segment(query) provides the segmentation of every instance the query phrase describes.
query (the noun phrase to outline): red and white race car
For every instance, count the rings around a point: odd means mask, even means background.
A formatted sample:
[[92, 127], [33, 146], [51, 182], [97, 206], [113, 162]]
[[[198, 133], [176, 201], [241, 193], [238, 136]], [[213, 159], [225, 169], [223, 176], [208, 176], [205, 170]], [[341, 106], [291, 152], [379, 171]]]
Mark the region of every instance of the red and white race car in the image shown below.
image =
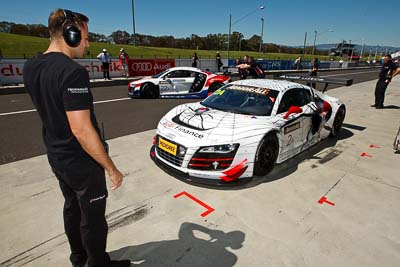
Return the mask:
[[153, 76], [143, 78], [129, 83], [128, 88], [128, 96], [132, 98], [140, 98], [138, 97], [148, 98], [206, 98], [208, 94], [213, 92], [231, 81], [230, 76], [221, 75], [217, 75], [210, 72], [204, 71], [197, 68], [187, 67], [174, 67]]
[[329, 96], [311, 87], [289, 81], [260, 79], [234, 81], [218, 90], [201, 102], [182, 104], [172, 109], [160, 120], [152, 149], [150, 154], [152, 159], [163, 169], [182, 179], [220, 185], [236, 184], [237, 182], [250, 180], [254, 176], [264, 176], [271, 172], [276, 164], [283, 162], [306, 150], [329, 136], [336, 136], [341, 129], [346, 113], [346, 107], [340, 100]]

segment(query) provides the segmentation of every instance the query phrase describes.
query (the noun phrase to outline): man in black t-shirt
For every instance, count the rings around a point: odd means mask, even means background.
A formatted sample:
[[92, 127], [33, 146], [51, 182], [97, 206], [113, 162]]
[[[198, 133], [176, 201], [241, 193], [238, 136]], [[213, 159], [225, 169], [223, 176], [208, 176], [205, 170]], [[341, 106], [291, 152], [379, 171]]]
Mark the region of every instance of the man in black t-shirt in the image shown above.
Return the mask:
[[192, 67], [197, 68], [198, 61], [199, 59], [196, 52], [195, 52], [192, 57]]
[[218, 72], [220, 72], [220, 69], [223, 65], [220, 53], [218, 51], [216, 54], [216, 63]]
[[380, 109], [384, 108], [384, 102], [385, 92], [387, 87], [391, 81], [391, 79], [395, 76], [400, 73], [400, 68], [396, 66], [397, 65], [393, 62], [390, 54], [386, 54], [384, 58], [384, 63], [379, 74], [379, 78], [376, 85], [375, 90], [375, 104], [371, 105], [371, 107], [375, 107], [376, 109]]
[[[318, 60], [319, 59], [315, 58], [311, 61], [311, 67], [309, 75], [311, 77], [316, 77], [318, 74], [319, 67]], [[307, 83], [307, 86], [313, 86], [311, 87], [316, 88], [316, 83]]]
[[85, 68], [71, 59], [83, 57], [85, 48], [89, 47], [88, 36], [88, 18], [84, 15], [67, 10], [57, 9], [50, 14], [48, 24], [51, 40], [48, 50], [27, 61], [24, 67], [24, 84], [37, 110], [43, 125], [42, 131], [43, 139], [47, 149], [48, 160], [58, 181], [65, 200], [63, 213], [65, 230], [70, 246], [71, 252], [70, 259], [73, 266], [85, 266], [86, 262], [88, 266], [130, 266], [130, 261], [111, 261], [106, 251], [106, 246], [108, 226], [105, 217], [106, 199], [108, 195], [104, 169], [107, 172], [112, 184], [111, 189], [116, 189], [122, 184], [123, 176], [105, 151], [93, 109], [93, 98], [91, 93], [88, 73]]

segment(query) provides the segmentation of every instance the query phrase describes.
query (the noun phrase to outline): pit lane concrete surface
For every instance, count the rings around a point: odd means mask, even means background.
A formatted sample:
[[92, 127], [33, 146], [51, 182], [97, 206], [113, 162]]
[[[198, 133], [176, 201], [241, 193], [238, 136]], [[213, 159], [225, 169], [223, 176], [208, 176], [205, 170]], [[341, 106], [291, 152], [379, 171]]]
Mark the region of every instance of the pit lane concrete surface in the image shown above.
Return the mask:
[[[149, 156], [154, 129], [109, 140], [112, 158], [126, 176], [122, 187], [115, 191], [109, 191], [107, 218], [109, 225], [108, 249], [113, 259], [127, 258], [132, 261], [131, 266], [355, 266], [399, 266], [400, 258], [400, 181], [398, 177], [400, 169], [400, 155], [393, 152], [392, 144], [400, 123], [400, 78], [395, 78], [386, 93], [385, 109], [379, 110], [369, 107], [373, 98], [374, 81], [360, 83], [344, 90], [338, 88], [328, 91], [329, 95], [340, 98], [348, 106], [344, 127], [337, 138], [326, 140], [300, 155], [276, 167], [272, 173], [240, 187], [219, 188], [199, 186], [183, 182], [167, 174], [153, 164]], [[56, 179], [49, 168], [45, 155], [0, 165], [1, 186], [0, 191], [0, 237], [0, 266], [69, 266], [69, 246], [63, 230], [62, 211], [63, 199]]]

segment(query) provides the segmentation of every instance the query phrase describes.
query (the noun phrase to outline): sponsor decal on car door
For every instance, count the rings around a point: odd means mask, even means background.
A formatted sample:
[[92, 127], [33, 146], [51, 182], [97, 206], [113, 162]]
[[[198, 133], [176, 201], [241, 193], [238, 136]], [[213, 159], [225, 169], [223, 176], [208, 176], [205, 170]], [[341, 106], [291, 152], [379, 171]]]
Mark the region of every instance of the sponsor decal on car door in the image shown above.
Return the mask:
[[172, 83], [173, 83], [177, 93], [188, 93], [191, 86], [193, 82], [194, 78], [192, 77], [186, 77], [184, 78], [175, 78], [171, 79]]
[[301, 147], [303, 143], [303, 131], [302, 127], [305, 121], [305, 117], [299, 115], [301, 114], [296, 114], [296, 119], [291, 118], [289, 123], [281, 128], [280, 135], [282, 146], [281, 150], [281, 154], [282, 160], [286, 159], [297, 153]]

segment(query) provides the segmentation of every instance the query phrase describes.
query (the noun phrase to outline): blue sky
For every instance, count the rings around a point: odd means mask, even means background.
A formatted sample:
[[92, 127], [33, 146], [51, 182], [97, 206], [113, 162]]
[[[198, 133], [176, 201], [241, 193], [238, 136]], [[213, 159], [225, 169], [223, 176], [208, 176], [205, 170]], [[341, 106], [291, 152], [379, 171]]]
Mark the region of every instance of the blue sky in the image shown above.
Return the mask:
[[[210, 33], [228, 33], [229, 19], [229, 14], [232, 14], [232, 31], [238, 31], [244, 34], [245, 38], [250, 38], [253, 34], [261, 35], [261, 18], [264, 18], [264, 42], [286, 45], [303, 45], [305, 32], [308, 32], [307, 44], [312, 45], [314, 38], [314, 31], [317, 31], [317, 44], [324, 43], [337, 43], [344, 40], [359, 44], [365, 43], [369, 45], [391, 46], [400, 47], [400, 39], [398, 25], [400, 1], [356, 0], [338, 0], [334, 1], [322, 0], [244, 0], [240, 1], [228, 0], [203, 0], [199, 1], [179, 0], [135, 0], [135, 10], [136, 33], [158, 36], [163, 35], [172, 35], [176, 37], [189, 37], [192, 33], [201, 36], [205, 36]], [[0, 20], [27, 24], [40, 23], [46, 25], [49, 13], [56, 8], [61, 7], [86, 14], [90, 18], [89, 31], [108, 35], [119, 29], [132, 33], [132, 23], [131, 0], [106, 1], [102, 0], [17, 0], [15, 1], [1, 1]], [[265, 6], [259, 10], [258, 6]]]

